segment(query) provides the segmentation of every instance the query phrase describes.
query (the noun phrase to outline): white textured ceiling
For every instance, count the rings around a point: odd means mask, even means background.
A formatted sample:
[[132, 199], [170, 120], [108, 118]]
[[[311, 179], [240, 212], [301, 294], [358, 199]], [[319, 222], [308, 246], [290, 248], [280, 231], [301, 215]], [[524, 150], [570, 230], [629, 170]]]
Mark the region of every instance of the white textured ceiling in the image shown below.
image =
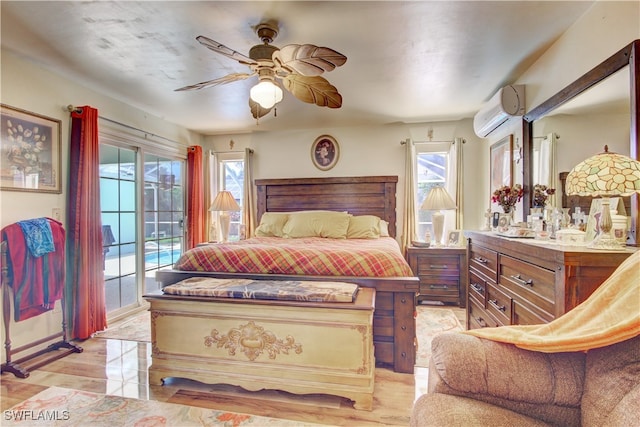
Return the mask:
[[[166, 120], [205, 134], [411, 122], [453, 120], [473, 116], [498, 88], [511, 83], [538, 58], [541, 53], [592, 5], [593, 1], [373, 1], [307, 1], [163, 2], [145, 1], [55, 2], [7, 1], [2, 0], [1, 42], [3, 47], [65, 77]], [[277, 107], [277, 118], [269, 113], [257, 126], [248, 108], [248, 93], [256, 78], [191, 92], [174, 92], [175, 88], [249, 70], [246, 66], [203, 47], [194, 38], [202, 34], [246, 55], [251, 47], [260, 42], [252, 29], [265, 19], [278, 20], [281, 32], [273, 43], [277, 46], [308, 43], [332, 48], [349, 57], [345, 65], [323, 75], [344, 96], [341, 109], [329, 109], [301, 102], [288, 93]]]

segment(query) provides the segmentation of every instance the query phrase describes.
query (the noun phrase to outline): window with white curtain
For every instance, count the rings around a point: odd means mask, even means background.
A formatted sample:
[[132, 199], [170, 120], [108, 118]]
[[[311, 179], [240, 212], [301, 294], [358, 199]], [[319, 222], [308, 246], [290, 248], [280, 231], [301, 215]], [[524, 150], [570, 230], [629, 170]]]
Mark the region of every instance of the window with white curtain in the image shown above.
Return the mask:
[[[416, 193], [415, 197], [417, 213], [416, 218], [416, 235], [421, 237], [424, 236], [427, 230], [433, 235], [432, 222], [432, 212], [421, 210], [420, 207], [431, 189], [435, 186], [440, 186], [445, 188], [455, 201], [456, 178], [455, 175], [455, 159], [451, 152], [452, 143], [448, 142], [440, 143], [432, 142], [415, 142], [415, 167]], [[445, 211], [445, 231], [455, 229], [455, 216], [453, 211]]]

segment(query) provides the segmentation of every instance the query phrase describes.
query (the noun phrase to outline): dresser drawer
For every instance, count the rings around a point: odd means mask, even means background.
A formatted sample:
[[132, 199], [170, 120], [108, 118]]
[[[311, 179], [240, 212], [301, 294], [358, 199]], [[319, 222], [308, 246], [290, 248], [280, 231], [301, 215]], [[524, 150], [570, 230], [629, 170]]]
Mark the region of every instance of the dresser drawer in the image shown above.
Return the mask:
[[488, 281], [482, 277], [482, 275], [473, 271], [469, 271], [469, 294], [475, 298], [482, 303], [482, 306], [484, 306], [486, 301], [486, 292]]
[[416, 274], [421, 277], [426, 276], [433, 276], [437, 277], [444, 276], [451, 276], [458, 277], [460, 272], [460, 260], [458, 256], [417, 256], [417, 270]]
[[488, 314], [488, 312], [481, 308], [475, 300], [470, 298], [469, 301], [468, 315], [469, 323], [469, 328], [474, 329], [488, 327], [492, 327], [503, 326], [503, 324], [499, 322]]
[[495, 286], [489, 284], [487, 287], [487, 291], [486, 310], [502, 323], [508, 326], [511, 322], [511, 298]]
[[513, 300], [512, 310], [513, 308], [513, 325], [534, 325], [547, 323], [553, 320], [553, 316], [533, 307], [529, 307], [525, 302], [521, 302], [518, 300]]
[[533, 304], [548, 313], [554, 313], [555, 299], [555, 276], [554, 272], [508, 256], [500, 255], [500, 279], [499, 283], [510, 291]]
[[495, 251], [476, 245], [470, 245], [469, 262], [469, 267], [477, 270], [487, 276], [491, 281], [497, 282], [497, 265], [498, 255]]

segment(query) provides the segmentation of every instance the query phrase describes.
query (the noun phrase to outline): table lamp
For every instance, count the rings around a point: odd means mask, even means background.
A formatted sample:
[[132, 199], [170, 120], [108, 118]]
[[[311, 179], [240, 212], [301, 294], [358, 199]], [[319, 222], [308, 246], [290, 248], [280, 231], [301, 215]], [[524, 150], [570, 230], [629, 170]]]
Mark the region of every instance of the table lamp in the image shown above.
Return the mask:
[[421, 206], [421, 210], [426, 210], [433, 211], [432, 215], [432, 219], [435, 242], [436, 246], [438, 247], [442, 246], [442, 242], [444, 227], [444, 214], [439, 211], [444, 210], [455, 209], [456, 207], [455, 203], [446, 190], [442, 187], [433, 187], [428, 194]]
[[215, 198], [210, 207], [210, 211], [219, 211], [221, 238], [223, 243], [228, 241], [230, 221], [229, 211], [239, 211], [240, 207], [232, 195], [230, 191], [220, 191]]
[[608, 146], [604, 145], [604, 152], [591, 157], [576, 165], [567, 176], [565, 190], [568, 195], [602, 197], [599, 225], [600, 232], [588, 247], [598, 249], [621, 249], [621, 244], [611, 235], [612, 222], [610, 211], [610, 197], [621, 196], [629, 196], [635, 193], [640, 193], [640, 162], [629, 157], [608, 151]]

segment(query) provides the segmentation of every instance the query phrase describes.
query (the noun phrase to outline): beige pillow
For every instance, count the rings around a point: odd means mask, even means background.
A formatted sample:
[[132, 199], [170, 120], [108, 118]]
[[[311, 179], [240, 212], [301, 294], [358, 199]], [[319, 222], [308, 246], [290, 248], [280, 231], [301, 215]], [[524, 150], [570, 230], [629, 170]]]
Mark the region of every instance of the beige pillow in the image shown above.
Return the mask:
[[388, 228], [388, 222], [381, 219], [380, 220], [379, 224], [380, 230], [380, 236], [383, 237], [390, 237], [389, 231]]
[[372, 215], [361, 215], [359, 216], [352, 216], [349, 221], [349, 225], [347, 233], [347, 239], [374, 239], [380, 237], [380, 223], [381, 221], [379, 217]]
[[259, 226], [255, 229], [255, 235], [258, 237], [284, 237], [283, 229], [289, 217], [289, 214], [285, 212], [281, 213], [277, 212], [266, 212], [262, 215]]
[[344, 212], [326, 211], [302, 211], [289, 213], [289, 217], [283, 229], [284, 237], [289, 238], [316, 237], [321, 237], [339, 239], [345, 239], [349, 224], [350, 215]]

